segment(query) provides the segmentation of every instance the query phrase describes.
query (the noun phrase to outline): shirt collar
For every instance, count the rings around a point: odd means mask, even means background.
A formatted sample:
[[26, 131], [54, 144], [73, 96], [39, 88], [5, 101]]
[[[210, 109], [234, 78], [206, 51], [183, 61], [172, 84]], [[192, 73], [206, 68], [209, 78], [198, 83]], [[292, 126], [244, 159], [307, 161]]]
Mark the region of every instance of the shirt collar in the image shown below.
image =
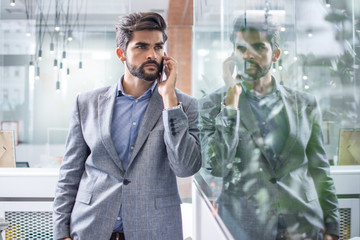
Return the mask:
[[256, 92], [252, 89], [250, 89], [246, 83], [242, 80], [240, 80], [240, 83], [245, 94], [249, 97], [253, 99], [257, 99], [260, 100], [261, 98], [274, 96], [280, 96], [279, 86], [276, 80], [273, 76], [271, 76], [272, 80], [272, 87], [271, 91], [267, 94], [263, 96], [261, 96]]
[[[131, 95], [127, 95], [124, 91], [123, 86], [122, 82], [123, 83], [124, 76], [122, 76], [119, 81], [117, 85], [117, 97], [125, 96], [129, 96]], [[157, 81], [154, 81], [154, 82], [146, 92], [140, 97], [139, 98], [148, 94], [152, 95], [153, 92], [157, 84]]]

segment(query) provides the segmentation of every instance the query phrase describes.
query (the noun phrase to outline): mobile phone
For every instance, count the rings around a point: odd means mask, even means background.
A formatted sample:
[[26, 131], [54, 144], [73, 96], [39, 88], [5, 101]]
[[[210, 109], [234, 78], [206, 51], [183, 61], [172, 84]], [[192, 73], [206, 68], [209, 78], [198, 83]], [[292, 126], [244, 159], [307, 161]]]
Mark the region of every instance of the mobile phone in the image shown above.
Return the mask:
[[160, 69], [159, 74], [160, 77], [159, 82], [165, 81], [166, 80], [165, 69], [165, 65], [163, 64], [164, 60], [162, 60], [161, 63], [160, 67], [161, 71]]

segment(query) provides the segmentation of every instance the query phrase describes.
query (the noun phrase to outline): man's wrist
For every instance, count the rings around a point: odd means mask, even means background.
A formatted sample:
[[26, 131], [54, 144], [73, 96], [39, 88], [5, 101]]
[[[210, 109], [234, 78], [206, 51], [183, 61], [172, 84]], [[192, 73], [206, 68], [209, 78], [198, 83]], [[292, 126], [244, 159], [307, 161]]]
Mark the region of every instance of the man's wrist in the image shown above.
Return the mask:
[[182, 104], [182, 102], [179, 102], [176, 106], [167, 108], [165, 108], [163, 109], [167, 111], [170, 110], [179, 109], [183, 109]]
[[163, 95], [165, 96], [162, 96], [163, 99], [164, 109], [167, 109], [172, 107], [176, 107], [178, 104], [178, 102], [175, 92], [174, 93]]

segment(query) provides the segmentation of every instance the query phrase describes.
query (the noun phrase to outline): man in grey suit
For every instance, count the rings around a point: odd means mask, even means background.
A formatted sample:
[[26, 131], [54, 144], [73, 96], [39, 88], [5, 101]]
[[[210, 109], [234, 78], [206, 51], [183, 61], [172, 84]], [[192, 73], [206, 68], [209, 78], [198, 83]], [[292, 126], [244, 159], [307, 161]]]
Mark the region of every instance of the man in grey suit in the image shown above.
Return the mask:
[[[321, 239], [332, 240], [339, 238], [339, 218], [338, 203], [332, 178], [329, 174], [329, 164], [324, 150], [321, 129], [321, 116], [315, 98], [309, 94], [293, 90], [279, 84], [271, 74], [272, 66], [280, 57], [278, 30], [269, 24], [250, 22], [240, 16], [235, 23], [231, 39], [234, 44], [234, 54], [223, 63], [223, 76], [227, 86], [201, 99], [199, 107], [201, 132], [200, 136], [205, 164], [212, 175], [222, 177], [222, 191], [217, 201], [219, 214], [235, 239], [260, 239], [264, 240], [297, 239]], [[234, 79], [232, 75], [235, 67], [237, 75]]]
[[[167, 39], [165, 21], [159, 14], [151, 13], [135, 13], [122, 17], [116, 27], [116, 54], [124, 64], [125, 74], [116, 85], [92, 91], [78, 95], [70, 123], [70, 129], [66, 145], [66, 150], [60, 170], [54, 203], [54, 239], [93, 240], [113, 239], [140, 240], [147, 239], [182, 240], [182, 227], [180, 207], [181, 202], [176, 183], [176, 177], [188, 177], [197, 172], [201, 166], [201, 156], [197, 124], [198, 116], [196, 100], [176, 89], [177, 64], [175, 60], [164, 52], [164, 45]], [[163, 65], [167, 80], [159, 81]]]

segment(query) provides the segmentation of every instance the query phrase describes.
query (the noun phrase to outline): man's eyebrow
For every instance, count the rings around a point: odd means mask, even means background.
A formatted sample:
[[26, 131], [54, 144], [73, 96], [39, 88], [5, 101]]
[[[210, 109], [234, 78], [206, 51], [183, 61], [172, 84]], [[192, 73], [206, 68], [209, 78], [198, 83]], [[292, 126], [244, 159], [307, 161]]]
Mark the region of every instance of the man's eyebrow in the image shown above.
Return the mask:
[[159, 42], [157, 43], [154, 44], [159, 46], [160, 45], [164, 45], [164, 42]]
[[151, 44], [144, 42], [138, 42], [134, 45], [147, 46]]
[[238, 46], [244, 46], [244, 47], [248, 46], [248, 44], [243, 42], [235, 42], [235, 45]]
[[265, 43], [261, 42], [257, 42], [257, 43], [250, 44], [253, 46], [265, 46]]

